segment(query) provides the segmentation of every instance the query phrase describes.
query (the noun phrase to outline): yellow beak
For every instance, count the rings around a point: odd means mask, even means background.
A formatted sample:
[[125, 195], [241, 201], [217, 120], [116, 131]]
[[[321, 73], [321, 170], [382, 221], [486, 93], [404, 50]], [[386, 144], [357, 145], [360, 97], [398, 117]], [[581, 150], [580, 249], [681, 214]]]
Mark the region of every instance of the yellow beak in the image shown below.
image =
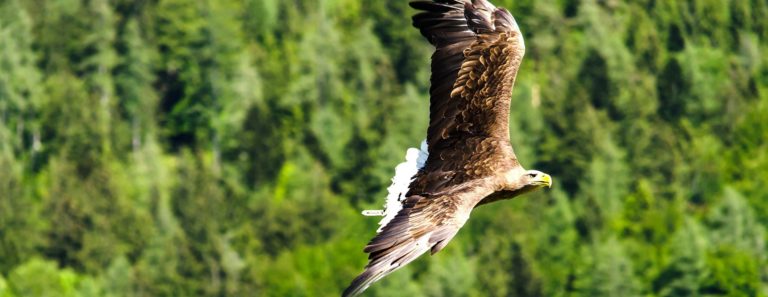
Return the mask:
[[540, 178], [539, 179], [539, 183], [543, 185], [545, 185], [549, 188], [553, 187], [552, 186], [552, 179], [550, 175], [546, 174], [542, 174]]

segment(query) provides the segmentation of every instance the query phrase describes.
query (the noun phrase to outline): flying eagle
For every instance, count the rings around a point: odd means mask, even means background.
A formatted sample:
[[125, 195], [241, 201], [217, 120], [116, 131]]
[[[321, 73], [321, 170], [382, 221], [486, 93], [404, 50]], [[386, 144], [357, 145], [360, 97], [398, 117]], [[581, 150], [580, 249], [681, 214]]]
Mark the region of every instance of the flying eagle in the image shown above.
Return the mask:
[[411, 262], [429, 250], [432, 255], [444, 248], [466, 222], [472, 210], [480, 205], [514, 197], [553, 184], [550, 176], [539, 171], [523, 169], [510, 145], [508, 121], [512, 89], [525, 49], [523, 37], [513, 16], [505, 8], [497, 8], [486, 0], [434, 0], [410, 2], [411, 7], [422, 11], [413, 17], [413, 23], [435, 48], [431, 63], [430, 121], [425, 142], [420, 149], [408, 149], [405, 162], [397, 166], [384, 211], [363, 211], [365, 215], [384, 215], [377, 234], [363, 250], [368, 254], [369, 261], [365, 269], [344, 292], [342, 296], [356, 296], [376, 281]]

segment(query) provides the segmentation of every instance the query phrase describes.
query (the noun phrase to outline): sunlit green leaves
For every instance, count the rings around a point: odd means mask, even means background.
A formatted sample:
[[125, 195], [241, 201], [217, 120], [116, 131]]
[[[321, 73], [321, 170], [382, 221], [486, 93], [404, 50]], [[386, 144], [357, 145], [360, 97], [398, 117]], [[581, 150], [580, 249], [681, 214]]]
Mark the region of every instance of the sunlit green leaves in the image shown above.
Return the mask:
[[[411, 25], [409, 1], [303, 0], [201, 0], [117, 1], [97, 0], [0, 0], [0, 296], [337, 296], [367, 262], [361, 248], [374, 233], [377, 219], [359, 216], [359, 209], [381, 205], [395, 165], [403, 161], [406, 147], [418, 147], [427, 127], [430, 46]], [[765, 1], [649, 0], [631, 2], [587, 0], [531, 1], [491, 0], [513, 12], [526, 38], [526, 56], [514, 92], [510, 117], [511, 139], [520, 162], [527, 168], [552, 173], [555, 188], [478, 209], [450, 245], [434, 257], [424, 257], [370, 287], [369, 296], [760, 296], [768, 294], [766, 246], [768, 159], [768, 62], [768, 5]]]

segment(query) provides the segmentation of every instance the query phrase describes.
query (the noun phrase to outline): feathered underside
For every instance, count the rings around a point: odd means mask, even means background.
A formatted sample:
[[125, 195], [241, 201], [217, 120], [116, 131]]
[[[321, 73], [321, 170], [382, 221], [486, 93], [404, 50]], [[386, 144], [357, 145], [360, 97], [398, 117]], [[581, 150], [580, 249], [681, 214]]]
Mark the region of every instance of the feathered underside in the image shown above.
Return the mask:
[[[512, 88], [516, 74], [524, 53], [523, 38], [512, 15], [504, 8], [497, 8], [485, 0], [436, 0], [432, 1], [411, 1], [411, 6], [422, 11], [413, 17], [413, 24], [436, 47], [432, 59], [432, 70], [430, 94], [430, 123], [427, 133], [428, 157], [423, 167], [418, 170], [409, 185], [403, 199], [400, 179], [396, 178], [397, 187], [389, 193], [395, 194], [402, 207], [363, 250], [369, 254], [369, 262], [365, 269], [344, 292], [342, 296], [356, 296], [376, 281], [409, 263], [427, 251], [435, 253], [445, 247], [467, 220], [473, 207], [484, 198], [498, 191], [505, 173], [522, 170], [509, 143], [508, 120]], [[397, 208], [388, 204], [386, 212]]]

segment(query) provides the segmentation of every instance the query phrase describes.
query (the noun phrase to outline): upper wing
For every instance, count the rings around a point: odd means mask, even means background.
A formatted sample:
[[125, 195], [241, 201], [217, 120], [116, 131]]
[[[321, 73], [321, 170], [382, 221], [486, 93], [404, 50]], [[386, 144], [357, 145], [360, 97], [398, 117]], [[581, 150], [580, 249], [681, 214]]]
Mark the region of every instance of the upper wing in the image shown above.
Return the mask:
[[369, 242], [364, 251], [369, 254], [369, 262], [365, 269], [344, 292], [341, 296], [355, 296], [361, 293], [374, 282], [413, 261], [419, 256], [429, 250], [433, 254], [445, 247], [467, 220], [470, 212], [476, 201], [490, 194], [494, 191], [481, 179], [458, 186], [455, 186], [441, 193], [436, 193], [432, 195], [414, 195], [407, 198], [403, 203], [403, 207], [391, 222], [385, 226], [381, 232]]
[[430, 121], [427, 138], [430, 154], [449, 145], [443, 140], [471, 136], [484, 136], [509, 140], [508, 121], [511, 95], [515, 77], [525, 51], [522, 35], [512, 15], [505, 8], [497, 8], [485, 0], [436, 0], [432, 1], [414, 1], [410, 3], [412, 7], [424, 11], [413, 16], [413, 23], [436, 48], [432, 58]]

